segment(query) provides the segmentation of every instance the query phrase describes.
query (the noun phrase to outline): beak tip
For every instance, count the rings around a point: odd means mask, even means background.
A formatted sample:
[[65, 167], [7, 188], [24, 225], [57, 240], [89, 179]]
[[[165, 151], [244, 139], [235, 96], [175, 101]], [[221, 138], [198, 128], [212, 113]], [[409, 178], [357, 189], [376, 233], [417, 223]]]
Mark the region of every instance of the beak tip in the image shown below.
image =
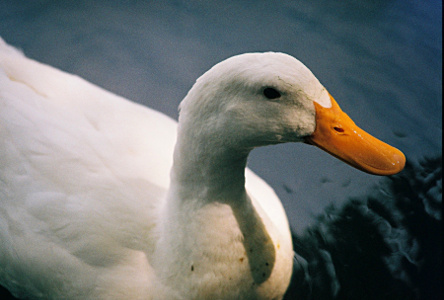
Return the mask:
[[406, 162], [406, 158], [404, 154], [400, 151], [398, 150], [396, 154], [394, 156], [395, 166], [394, 170], [395, 169], [393, 174], [396, 174], [400, 172], [404, 169]]
[[388, 164], [386, 168], [377, 169], [373, 170], [372, 174], [377, 175], [387, 176], [390, 175], [394, 175], [400, 172], [404, 169], [406, 162], [406, 158], [404, 154], [399, 150], [395, 148], [394, 147], [395, 152], [393, 153], [392, 158]]

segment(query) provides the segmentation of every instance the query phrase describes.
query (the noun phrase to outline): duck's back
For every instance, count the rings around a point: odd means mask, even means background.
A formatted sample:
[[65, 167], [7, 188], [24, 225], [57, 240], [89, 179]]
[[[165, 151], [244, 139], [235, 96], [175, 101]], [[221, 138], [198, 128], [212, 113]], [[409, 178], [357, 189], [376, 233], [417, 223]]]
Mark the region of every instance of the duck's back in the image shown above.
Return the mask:
[[123, 99], [87, 82], [80, 78], [28, 59], [16, 50], [0, 41], [0, 263], [0, 283], [20, 292], [24, 284], [36, 294], [47, 292], [50, 286], [54, 294], [63, 283], [70, 282], [73, 293], [77, 293], [76, 285], [81, 286], [86, 294], [95, 295], [95, 291], [87, 290], [98, 286], [97, 281], [115, 281], [108, 277], [122, 277], [131, 278], [132, 282], [123, 281], [121, 285], [128, 285], [127, 291], [147, 278], [134, 276], [137, 270], [128, 270], [130, 266], [145, 268], [147, 263], [144, 252], [150, 251], [149, 236], [156, 220], [155, 208], [162, 200], [168, 184], [176, 131], [176, 123], [162, 114]]

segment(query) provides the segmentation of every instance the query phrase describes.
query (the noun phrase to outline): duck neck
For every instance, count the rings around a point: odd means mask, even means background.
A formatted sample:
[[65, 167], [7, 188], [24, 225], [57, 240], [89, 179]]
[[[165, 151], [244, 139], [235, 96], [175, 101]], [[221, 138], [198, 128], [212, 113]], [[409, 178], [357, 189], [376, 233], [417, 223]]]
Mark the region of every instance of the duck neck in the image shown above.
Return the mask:
[[[180, 290], [204, 290], [210, 288], [216, 298], [219, 290], [231, 290], [235, 281], [225, 281], [226, 277], [251, 280], [254, 284], [260, 284], [270, 277], [276, 257], [274, 245], [261, 218], [255, 208], [245, 189], [245, 170], [249, 149], [232, 148], [228, 142], [222, 142], [218, 139], [194, 136], [180, 128], [176, 145], [169, 193], [161, 214], [162, 218], [159, 223], [159, 239], [153, 261], [153, 265], [160, 279], [167, 285], [171, 282], [181, 282], [181, 286], [173, 288]], [[224, 282], [221, 286], [207, 287], [204, 279], [209, 273], [219, 276], [214, 282]], [[239, 258], [247, 260], [239, 269]]]
[[238, 201], [244, 197], [245, 193], [245, 171], [249, 150], [243, 150], [232, 148], [226, 144], [211, 138], [201, 139], [195, 137], [189, 138], [185, 134], [180, 136], [176, 146], [174, 157], [174, 162], [171, 177], [171, 183], [177, 198], [183, 201], [192, 200], [197, 200], [205, 203], [209, 201], [225, 202]]

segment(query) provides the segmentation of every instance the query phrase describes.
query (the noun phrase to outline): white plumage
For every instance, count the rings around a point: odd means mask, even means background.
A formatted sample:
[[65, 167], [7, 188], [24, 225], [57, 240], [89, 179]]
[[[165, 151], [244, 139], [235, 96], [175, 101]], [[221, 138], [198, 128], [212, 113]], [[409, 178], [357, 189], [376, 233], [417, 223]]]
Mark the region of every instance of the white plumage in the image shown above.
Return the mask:
[[[0, 282], [18, 297], [50, 299], [281, 299], [287, 287], [291, 276], [293, 255], [290, 231], [283, 207], [272, 189], [254, 173], [246, 169], [246, 194], [244, 184], [244, 173], [248, 152], [258, 146], [301, 140], [314, 132], [316, 126], [314, 101], [324, 107], [332, 106], [328, 93], [308, 69], [291, 56], [277, 53], [247, 54], [231, 58], [215, 66], [198, 80], [182, 103], [178, 131], [176, 122], [162, 114], [110, 93], [80, 78], [31, 60], [1, 41], [0, 54]], [[263, 93], [267, 86], [279, 91], [280, 99], [267, 99]]]

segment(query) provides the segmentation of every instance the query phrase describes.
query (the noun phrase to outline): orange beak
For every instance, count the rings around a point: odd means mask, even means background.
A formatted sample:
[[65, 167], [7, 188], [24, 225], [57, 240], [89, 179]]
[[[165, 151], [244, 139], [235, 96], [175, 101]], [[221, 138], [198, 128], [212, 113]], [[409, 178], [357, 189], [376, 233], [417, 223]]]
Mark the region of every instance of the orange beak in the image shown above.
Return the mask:
[[365, 172], [376, 175], [390, 175], [398, 173], [404, 168], [406, 160], [404, 154], [397, 149], [375, 138], [358, 127], [350, 118], [347, 114], [342, 111], [332, 96], [330, 95], [332, 106], [331, 108], [326, 108], [314, 102], [316, 111], [316, 128], [313, 134], [305, 140], [307, 143], [315, 145], [352, 166]]

